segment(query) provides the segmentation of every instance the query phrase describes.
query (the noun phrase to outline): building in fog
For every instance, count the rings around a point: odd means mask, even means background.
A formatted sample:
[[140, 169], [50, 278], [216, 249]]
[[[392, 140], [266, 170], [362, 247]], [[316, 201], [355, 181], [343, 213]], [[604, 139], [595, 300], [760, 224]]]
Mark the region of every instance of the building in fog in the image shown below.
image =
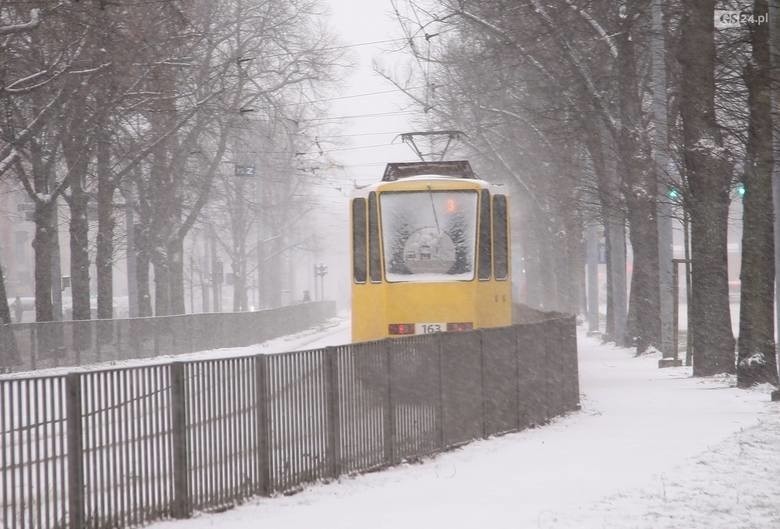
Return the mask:
[[34, 205], [25, 192], [15, 189], [7, 183], [2, 183], [0, 187], [0, 263], [5, 274], [6, 286], [8, 297], [12, 299], [17, 296], [30, 297], [34, 296], [34, 257], [32, 245], [35, 231], [35, 226], [32, 220]]

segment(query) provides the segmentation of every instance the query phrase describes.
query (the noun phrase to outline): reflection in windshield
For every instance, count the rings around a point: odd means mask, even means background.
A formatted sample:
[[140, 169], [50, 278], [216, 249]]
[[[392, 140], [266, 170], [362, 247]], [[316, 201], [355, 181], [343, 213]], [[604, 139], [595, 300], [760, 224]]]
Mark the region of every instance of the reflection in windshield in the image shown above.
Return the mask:
[[387, 192], [380, 195], [385, 266], [387, 281], [425, 281], [470, 280], [474, 278], [474, 257], [476, 233], [476, 217], [477, 193], [472, 191], [415, 191], [411, 192]]

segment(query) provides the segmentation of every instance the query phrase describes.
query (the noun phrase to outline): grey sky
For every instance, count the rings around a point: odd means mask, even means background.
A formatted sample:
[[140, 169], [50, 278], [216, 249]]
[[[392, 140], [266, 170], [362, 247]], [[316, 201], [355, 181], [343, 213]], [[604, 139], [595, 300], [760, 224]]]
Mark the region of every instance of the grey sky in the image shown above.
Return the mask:
[[[337, 149], [351, 149], [332, 152], [331, 156], [346, 166], [344, 173], [336, 177], [367, 183], [378, 180], [384, 168], [378, 165], [386, 162], [411, 159], [412, 153], [407, 146], [401, 144], [389, 145], [396, 134], [410, 130], [410, 115], [399, 114], [357, 118], [345, 120], [335, 127], [333, 134], [356, 135], [335, 139], [344, 144], [330, 147]], [[389, 0], [323, 0], [331, 9], [330, 25], [343, 46], [396, 39], [403, 36], [392, 14], [392, 10]], [[339, 94], [348, 96], [393, 90], [393, 86], [374, 72], [372, 64], [375, 60], [390, 70], [400, 70], [409, 57], [402, 52], [391, 53], [393, 49], [400, 50], [403, 42], [357, 46], [348, 48], [349, 57], [355, 62], [355, 68], [349, 73]], [[348, 116], [397, 112], [409, 106], [408, 98], [399, 93], [384, 93], [333, 101], [331, 108], [331, 116]]]

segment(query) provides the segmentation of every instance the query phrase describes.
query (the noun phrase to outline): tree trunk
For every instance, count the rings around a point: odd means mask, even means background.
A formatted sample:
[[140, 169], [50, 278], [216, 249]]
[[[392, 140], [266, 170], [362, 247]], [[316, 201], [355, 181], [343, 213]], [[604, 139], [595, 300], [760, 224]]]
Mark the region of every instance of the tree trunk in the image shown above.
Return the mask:
[[[71, 108], [67, 125], [69, 132], [62, 140], [62, 150], [67, 170], [67, 180], [71, 196], [65, 196], [70, 216], [69, 226], [71, 311], [71, 320], [90, 320], [90, 298], [88, 216], [87, 210], [89, 197], [85, 189], [85, 182], [94, 138], [90, 134], [84, 120], [87, 112], [83, 100], [79, 99]], [[53, 280], [56, 289], [59, 280], [56, 276]]]
[[184, 260], [183, 239], [177, 239], [169, 243], [167, 253], [168, 261], [169, 283], [168, 289], [170, 298], [169, 301], [169, 314], [185, 314], [184, 266]]
[[59, 233], [59, 205], [56, 199], [53, 201], [51, 251], [50, 272], [52, 289], [50, 293], [52, 300], [52, 314], [54, 321], [62, 321], [63, 317], [62, 287], [61, 282], [62, 272]]
[[696, 377], [726, 372], [735, 373], [735, 343], [731, 327], [729, 303], [727, 265], [727, 226], [729, 202], [729, 183], [731, 167], [716, 120], [714, 105], [714, 70], [715, 62], [714, 27], [714, 0], [683, 3], [683, 14], [680, 27], [681, 41], [679, 61], [684, 72], [681, 85], [681, 111], [683, 127], [684, 161], [689, 189], [692, 250], [692, 306], [693, 320], [688, 324], [694, 340], [693, 372]]
[[613, 290], [611, 249], [610, 226], [610, 222], [604, 222], [603, 226], [605, 239], [606, 298], [606, 310], [605, 333], [603, 338], [605, 342], [615, 341], [615, 321], [613, 301]]
[[36, 202], [34, 215], [35, 221], [35, 236], [33, 242], [33, 247], [35, 251], [34, 264], [35, 288], [35, 313], [37, 322], [53, 321], [52, 286], [52, 251], [54, 244], [53, 238], [56, 232], [54, 228], [54, 214], [55, 208], [53, 202]]
[[642, 354], [651, 346], [659, 347], [660, 343], [660, 296], [658, 270], [658, 239], [655, 195], [648, 191], [648, 196], [642, 199], [629, 201], [630, 238], [633, 251], [633, 267], [630, 305], [630, 310], [635, 316], [634, 338], [638, 354]]
[[166, 316], [171, 314], [170, 295], [170, 285], [171, 275], [169, 267], [169, 262], [166, 255], [154, 254], [152, 258], [152, 263], [154, 267], [155, 301], [155, 305], [154, 316]]
[[246, 276], [246, 239], [248, 232], [246, 225], [247, 221], [245, 212], [244, 195], [244, 184], [243, 180], [238, 180], [235, 185], [234, 200], [235, 204], [234, 213], [231, 217], [232, 259], [231, 265], [233, 274], [233, 312], [245, 311], [247, 307]]
[[113, 255], [114, 251], [113, 242], [115, 223], [113, 207], [113, 198], [115, 187], [110, 168], [110, 155], [109, 144], [105, 138], [99, 138], [97, 150], [97, 173], [98, 178], [97, 201], [97, 248], [96, 257], [97, 279], [97, 319], [113, 319]]
[[609, 249], [607, 257], [610, 265], [611, 300], [612, 304], [614, 331], [614, 340], [617, 346], [627, 347], [630, 345], [627, 336], [626, 328], [627, 322], [627, 298], [626, 250], [625, 221], [621, 213], [612, 211], [607, 232], [609, 239]]
[[[71, 178], [70, 184], [72, 192], [68, 202], [70, 210], [70, 263], [72, 311], [71, 320], [91, 320], [90, 295], [90, 289], [88, 241], [88, 226], [87, 209], [88, 197], [80, 183], [80, 176], [76, 175]], [[89, 349], [91, 341], [91, 327], [82, 324], [73, 326], [72, 331], [73, 346], [77, 350], [84, 350]]]
[[89, 276], [88, 231], [87, 206], [88, 197], [79, 183], [74, 182], [81, 177], [76, 176], [71, 183], [72, 194], [68, 202], [70, 209], [70, 262], [72, 309], [72, 320], [90, 320], [90, 280]]
[[12, 323], [11, 314], [6, 291], [5, 284], [4, 274], [2, 266], [0, 266], [0, 324], [8, 324]]
[[[764, 382], [777, 384], [777, 364], [775, 356], [774, 327], [774, 247], [772, 189], [772, 170], [774, 161], [772, 148], [771, 87], [769, 43], [769, 24], [761, 24], [751, 27], [752, 47], [752, 61], [746, 66], [744, 76], [748, 90], [749, 122], [746, 169], [744, 174], [743, 227], [737, 378], [739, 387], [745, 387]], [[753, 13], [768, 13], [767, 0], [755, 0]]]
[[630, 304], [630, 337], [636, 345], [638, 354], [643, 353], [648, 347], [660, 345], [660, 298], [658, 268], [658, 243], [656, 199], [657, 185], [642, 127], [642, 110], [640, 106], [640, 96], [641, 90], [638, 76], [632, 27], [635, 22], [634, 3], [628, 12], [623, 29], [616, 39], [618, 46], [620, 126], [618, 140], [618, 170], [623, 182], [623, 190], [627, 207], [633, 258]]
[[603, 128], [597, 126], [592, 129], [585, 139], [596, 176], [600, 210], [604, 228], [605, 239], [607, 310], [604, 341], [613, 341], [619, 345], [626, 345], [626, 271], [625, 248], [625, 221], [619, 198], [619, 193], [615, 175], [614, 162], [608, 155], [607, 147], [609, 139]]
[[138, 298], [137, 302], [138, 312], [138, 317], [147, 317], [152, 316], [151, 298], [150, 289], [150, 258], [147, 246], [147, 238], [146, 230], [138, 223], [134, 228], [136, 248], [135, 258], [136, 262], [136, 290]]
[[137, 264], [136, 231], [134, 221], [133, 205], [131, 202], [133, 196], [129, 192], [125, 197], [126, 203], [125, 212], [126, 252], [127, 288], [128, 298], [128, 317], [133, 318], [138, 317], [139, 313], [138, 307], [139, 303], [137, 284], [138, 277], [137, 270]]
[[14, 334], [9, 325], [12, 323], [5, 285], [5, 281], [2, 266], [0, 266], [0, 364], [0, 374], [8, 370], [11, 366], [19, 363], [19, 357]]

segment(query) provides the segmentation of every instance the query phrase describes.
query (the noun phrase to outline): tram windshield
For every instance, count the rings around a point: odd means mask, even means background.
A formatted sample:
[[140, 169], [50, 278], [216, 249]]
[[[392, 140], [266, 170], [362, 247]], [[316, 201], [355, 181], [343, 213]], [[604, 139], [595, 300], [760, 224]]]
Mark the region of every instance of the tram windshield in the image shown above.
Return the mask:
[[410, 281], [437, 281], [470, 280], [474, 278], [474, 260], [476, 241], [477, 193], [471, 190], [455, 191], [429, 191], [384, 192], [380, 194], [380, 202], [386, 279], [391, 282]]

